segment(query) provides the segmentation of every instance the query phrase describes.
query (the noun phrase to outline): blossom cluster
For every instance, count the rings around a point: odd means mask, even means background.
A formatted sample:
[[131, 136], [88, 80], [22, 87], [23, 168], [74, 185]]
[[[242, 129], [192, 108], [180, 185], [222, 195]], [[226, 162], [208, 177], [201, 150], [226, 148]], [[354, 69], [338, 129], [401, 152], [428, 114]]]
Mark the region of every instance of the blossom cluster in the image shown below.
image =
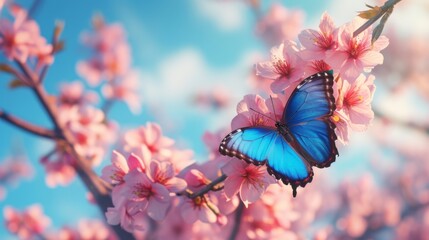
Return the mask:
[[[271, 90], [267, 93], [278, 99], [280, 105], [284, 106], [289, 96], [301, 80], [315, 73], [330, 70], [334, 70], [334, 95], [336, 99], [336, 109], [331, 119], [337, 127], [336, 132], [339, 140], [345, 145], [348, 141], [350, 131], [365, 131], [375, 116], [371, 108], [371, 103], [375, 88], [373, 75], [369, 74], [374, 67], [383, 62], [383, 55], [379, 52], [388, 46], [388, 39], [382, 35], [376, 42], [371, 43], [371, 29], [369, 28], [362, 32], [357, 36], [353, 38], [353, 32], [364, 23], [364, 19], [358, 18], [337, 28], [328, 13], [324, 13], [321, 19], [318, 30], [311, 29], [303, 30], [298, 36], [300, 42], [286, 41], [271, 49], [271, 60], [256, 64], [256, 74], [261, 81], [268, 82]], [[242, 126], [273, 124], [267, 119], [250, 111], [242, 105], [253, 105], [254, 108], [262, 113], [269, 115], [273, 114], [268, 105], [258, 97], [246, 96], [239, 105], [238, 112], [240, 116], [235, 117], [244, 120], [243, 116], [247, 119], [247, 123], [242, 122]], [[276, 113], [283, 113], [280, 106]], [[233, 128], [238, 124], [232, 122]]]
[[[107, 120], [104, 112], [92, 105], [97, 99], [97, 94], [90, 92], [84, 92], [82, 86], [79, 82], [73, 82], [68, 84], [64, 84], [61, 90], [60, 95], [57, 99], [57, 111], [59, 124], [70, 134], [74, 149], [87, 163], [94, 167], [99, 165], [103, 159], [106, 151], [116, 138], [117, 126], [114, 122]], [[70, 147], [62, 141], [57, 141], [53, 150], [41, 158], [40, 162], [42, 163], [46, 171], [46, 182], [48, 186], [67, 185], [73, 180], [76, 174], [75, 169], [76, 160], [72, 155]]]
[[105, 23], [101, 16], [95, 16], [93, 22], [94, 31], [86, 32], [82, 35], [82, 41], [85, 46], [90, 49], [92, 53], [89, 59], [82, 61], [77, 64], [77, 71], [83, 78], [87, 80], [90, 85], [96, 86], [105, 81], [102, 90], [103, 96], [107, 99], [124, 101], [130, 108], [133, 112], [138, 113], [140, 109], [140, 101], [138, 93], [139, 75], [136, 70], [131, 69], [131, 57], [129, 44], [126, 39], [125, 31], [120, 24], [109, 24]]
[[28, 18], [28, 14], [26, 10], [15, 4], [10, 4], [8, 7], [10, 16], [13, 21], [7, 18], [0, 18], [0, 48], [4, 55], [10, 60], [17, 61], [21, 63], [25, 63], [28, 61], [34, 64], [39, 71], [44, 66], [52, 64], [54, 59], [52, 55], [54, 48], [51, 44], [47, 43], [46, 39], [40, 34], [40, 30], [38, 25], [35, 21]]
[[25, 210], [21, 212], [11, 207], [5, 207], [3, 210], [6, 228], [12, 233], [16, 234], [18, 236], [22, 239], [30, 239], [41, 235], [49, 225], [50, 225], [51, 221], [48, 217], [44, 215], [42, 209], [40, 205], [32, 205]]
[[146, 215], [155, 220], [160, 221], [164, 219], [168, 210], [172, 204], [174, 195], [184, 190], [187, 185], [184, 179], [176, 177], [177, 173], [183, 169], [187, 163], [191, 163], [192, 154], [186, 151], [175, 149], [173, 140], [162, 135], [161, 129], [159, 125], [153, 123], [149, 123], [145, 126], [125, 132], [123, 139], [123, 153], [114, 151], [112, 155], [112, 164], [104, 168], [102, 172], [101, 178], [113, 185], [112, 196], [114, 207], [108, 209], [106, 216], [110, 224], [119, 224], [126, 230], [131, 232], [135, 230], [144, 230], [147, 223]]
[[6, 195], [6, 189], [7, 185], [15, 185], [23, 178], [28, 178], [32, 176], [34, 171], [31, 165], [27, 161], [24, 155], [17, 154], [17, 155], [9, 157], [2, 159], [0, 166], [0, 201], [4, 199]]
[[[289, 230], [284, 230], [294, 221], [304, 221], [305, 217], [292, 217], [287, 221], [276, 217], [281, 210], [274, 209], [276, 199], [285, 199], [284, 195], [287, 190], [283, 190], [273, 177], [269, 175], [265, 166], [255, 166], [229, 157], [221, 156], [218, 152], [218, 145], [225, 133], [207, 134], [203, 137], [210, 150], [209, 161], [200, 164], [195, 163], [185, 168], [173, 167], [184, 160], [172, 152], [173, 141], [161, 135], [160, 126], [148, 122], [146, 127], [128, 131], [124, 136], [122, 153], [115, 151], [112, 158], [112, 165], [104, 168], [102, 176], [104, 180], [114, 185], [112, 196], [115, 207], [109, 209], [106, 215], [110, 224], [119, 224], [129, 232], [149, 230], [147, 217], [157, 221], [165, 221], [180, 222], [179, 217], [188, 224], [199, 222], [228, 227], [232, 227], [234, 213], [242, 211], [242, 229], [237, 234], [245, 238], [261, 238], [284, 237], [295, 235]], [[336, 83], [334, 87], [337, 108], [331, 120], [337, 125], [336, 131], [341, 142], [347, 142], [349, 129], [360, 131], [366, 129], [373, 117], [370, 103], [375, 88], [373, 83], [374, 77], [363, 75], [364, 71], [368, 72], [376, 65], [382, 63], [382, 55], [378, 52], [388, 45], [387, 39], [383, 36], [372, 45], [370, 28], [363, 32], [356, 38], [351, 37], [362, 21], [358, 19], [337, 28], [328, 14], [324, 13], [318, 30], [304, 30], [299, 35], [301, 45], [289, 40], [272, 49], [272, 60], [256, 64], [256, 73], [261, 81], [269, 81], [271, 99], [265, 99], [258, 95], [247, 95], [237, 106], [238, 115], [232, 120], [232, 130], [241, 127], [260, 125], [274, 126], [274, 122], [263, 115], [271, 116], [274, 120], [280, 118], [273, 113], [282, 113], [288, 97], [297, 84], [307, 76], [323, 71], [334, 69]], [[306, 208], [316, 210], [321, 205], [313, 201]], [[260, 219], [255, 219], [254, 212], [263, 212], [267, 214]], [[262, 231], [255, 231], [257, 221], [261, 221]], [[300, 207], [299, 204], [291, 204], [290, 209], [282, 209], [286, 211]], [[167, 227], [163, 223], [161, 229], [168, 232]], [[178, 211], [178, 216], [171, 216], [173, 211]], [[244, 230], [247, 222], [249, 229]], [[285, 203], [278, 206], [283, 208]]]
[[53, 231], [47, 228], [51, 225], [51, 219], [43, 213], [42, 207], [38, 204], [34, 204], [21, 211], [8, 206], [3, 209], [3, 214], [6, 228], [12, 233], [21, 239], [45, 239], [49, 240], [64, 239], [92, 239], [99, 240], [104, 239], [109, 240], [113, 240], [117, 239], [111, 232], [109, 229], [102, 221], [94, 219], [84, 219], [80, 220], [76, 227], [70, 226], [64, 226], [57, 230]]

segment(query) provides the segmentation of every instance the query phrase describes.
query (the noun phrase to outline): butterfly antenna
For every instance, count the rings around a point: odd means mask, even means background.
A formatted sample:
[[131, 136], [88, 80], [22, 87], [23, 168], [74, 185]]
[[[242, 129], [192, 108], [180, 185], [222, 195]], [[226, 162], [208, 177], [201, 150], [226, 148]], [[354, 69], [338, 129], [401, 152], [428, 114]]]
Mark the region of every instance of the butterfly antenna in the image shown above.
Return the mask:
[[251, 110], [259, 114], [264, 116], [269, 119], [274, 120], [272, 121], [276, 122], [276, 120], [267, 115], [256, 110], [252, 108], [248, 108]]
[[270, 98], [272, 105], [274, 113], [274, 116], [276, 119], [275, 121], [277, 122], [277, 114], [276, 114], [274, 105], [272, 96], [270, 94]]

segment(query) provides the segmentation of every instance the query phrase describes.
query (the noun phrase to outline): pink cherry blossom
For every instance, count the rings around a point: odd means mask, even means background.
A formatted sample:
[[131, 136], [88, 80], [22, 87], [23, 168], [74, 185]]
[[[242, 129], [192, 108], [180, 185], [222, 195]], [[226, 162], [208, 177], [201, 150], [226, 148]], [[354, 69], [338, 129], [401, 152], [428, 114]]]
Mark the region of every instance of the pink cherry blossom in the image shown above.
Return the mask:
[[[307, 76], [310, 76], [314, 74], [326, 71], [332, 70], [332, 67], [323, 60], [311, 60], [313, 61], [309, 61], [304, 70]], [[336, 74], [335, 72], [334, 74]], [[335, 86], [335, 83], [334, 84]]]
[[117, 45], [122, 44], [126, 39], [125, 32], [121, 24], [118, 23], [108, 24], [105, 23], [101, 16], [97, 15], [93, 18], [94, 32], [86, 32], [82, 33], [81, 39], [84, 44], [92, 48], [96, 51], [101, 53], [108, 52]]
[[53, 232], [44, 233], [43, 238], [49, 240], [59, 240], [57, 239], [64, 240], [86, 239], [97, 240], [116, 240], [117, 238], [106, 225], [103, 221], [96, 219], [80, 219], [76, 226], [62, 226], [60, 229]]
[[40, 162], [44, 167], [46, 172], [46, 176], [45, 180], [47, 185], [50, 187], [54, 187], [58, 185], [64, 186], [69, 184], [74, 178], [76, 174], [74, 167], [75, 161], [71, 155], [66, 152], [62, 152], [62, 150], [56, 153], [55, 155], [51, 155], [47, 157], [42, 158]]
[[7, 230], [16, 235], [21, 239], [31, 239], [36, 238], [41, 235], [50, 224], [51, 220], [46, 216], [43, 213], [42, 209], [40, 205], [32, 205], [25, 210], [20, 212], [9, 206], [5, 207], [3, 211], [5, 223]]
[[[241, 127], [254, 126], [269, 126], [274, 127], [275, 121], [276, 119], [280, 119], [280, 117], [283, 112], [284, 105], [279, 98], [274, 98], [272, 103], [270, 98], [264, 99], [258, 95], [246, 95], [239, 103], [237, 107], [237, 111], [238, 115], [233, 118], [231, 125], [231, 129], [236, 129]], [[272, 108], [274, 103], [274, 109]]]
[[209, 155], [208, 159], [211, 160], [221, 156], [218, 149], [219, 149], [219, 143], [230, 131], [227, 129], [221, 129], [215, 132], [211, 132], [207, 131], [203, 134], [202, 139], [209, 151]]
[[[227, 197], [221, 187], [217, 192], [210, 192], [201, 196], [191, 199], [185, 196], [181, 200], [179, 206], [182, 215], [184, 219], [186, 218], [187, 223], [193, 223], [198, 220], [207, 223], [216, 223], [223, 226], [227, 221], [226, 216], [232, 213], [237, 208], [239, 201], [237, 196]], [[187, 182], [189, 191], [194, 193], [199, 191], [214, 180], [220, 177], [222, 173], [218, 170], [213, 172], [213, 169], [218, 169], [224, 164], [223, 162], [219, 163], [216, 159], [212, 161], [207, 161], [200, 164], [196, 163], [185, 169], [179, 176], [183, 176]]]
[[79, 239], [79, 234], [76, 229], [73, 228], [68, 226], [63, 226], [62, 228], [57, 231], [45, 233], [43, 237], [48, 240], [67, 239]]
[[108, 99], [115, 99], [124, 101], [129, 107], [133, 113], [139, 113], [141, 109], [141, 104], [139, 86], [139, 77], [138, 73], [134, 71], [130, 71], [124, 76], [113, 81], [107, 83], [103, 88], [103, 95]]
[[[133, 152], [133, 149], [141, 148], [145, 148], [154, 158], [161, 160], [171, 157], [172, 151], [171, 147], [172, 147], [175, 141], [171, 139], [162, 135], [162, 129], [158, 124], [148, 122], [146, 126], [142, 126], [136, 129], [127, 131], [124, 136], [125, 150], [139, 154], [136, 152], [146, 151], [139, 149]], [[147, 159], [147, 157], [139, 156], [143, 159]]]
[[195, 188], [198, 188], [206, 185], [210, 183], [211, 181], [200, 171], [196, 169], [190, 169], [190, 171], [185, 174], [185, 179], [188, 184], [189, 185]]
[[234, 159], [222, 168], [222, 171], [228, 176], [225, 182], [224, 188], [226, 196], [230, 198], [238, 193], [245, 206], [248, 207], [248, 204], [257, 201], [265, 191], [270, 184], [275, 183], [275, 179], [269, 175], [267, 171], [266, 166], [257, 166], [250, 164], [248, 164], [243, 161], [236, 160]]
[[43, 234], [43, 239], [52, 240], [76, 240], [80, 239], [103, 240], [117, 240], [116, 236], [106, 225], [103, 221], [96, 219], [80, 219], [76, 226], [70, 226], [66, 225], [57, 230], [48, 232]]
[[94, 32], [84, 34], [82, 38], [85, 45], [86, 45], [94, 51], [93, 56], [88, 60], [79, 62], [77, 66], [77, 71], [92, 85], [98, 85], [102, 80], [113, 81], [124, 76], [129, 71], [131, 58], [130, 55], [130, 48], [125, 36], [123, 28], [118, 24], [110, 24], [112, 25], [105, 24], [101, 18], [95, 18], [94, 22]]
[[217, 215], [219, 211], [218, 207], [212, 203], [205, 197], [200, 197], [200, 196], [193, 199], [187, 198], [188, 197], [183, 198], [183, 202], [180, 207], [181, 213], [182, 218], [188, 223], [193, 223], [198, 220], [207, 223], [214, 223], [218, 220]]
[[174, 170], [176, 174], [178, 173], [195, 162], [194, 157], [194, 153], [192, 150], [186, 149], [185, 150], [177, 149], [173, 148], [171, 151], [171, 156], [166, 160], [169, 162], [173, 165]]
[[240, 198], [239, 200], [238, 196], [228, 197], [225, 193], [225, 191], [216, 191], [218, 192], [214, 192], [210, 193], [210, 198], [213, 203], [217, 206], [218, 206], [220, 214], [217, 216], [227, 216], [234, 212], [236, 210], [240, 203]]
[[270, 233], [271, 233], [278, 228], [278, 225], [270, 210], [270, 206], [265, 205], [262, 201], [257, 201], [249, 206], [249, 207], [244, 209], [241, 223], [240, 228], [240, 232], [237, 239], [270, 239]]
[[[43, 59], [43, 64], [50, 64], [54, 61], [51, 55], [52, 50], [52, 46], [46, 43], [46, 40], [41, 36], [38, 24], [34, 21], [28, 19], [26, 11], [17, 5], [11, 5], [10, 8], [11, 14], [14, 18], [14, 23], [6, 19], [0, 19], [0, 50], [3, 51], [6, 56], [10, 61], [15, 59], [23, 63], [25, 63], [30, 56], [44, 56]], [[39, 60], [42, 60], [40, 57]]]
[[[89, 106], [72, 105], [74, 106], [61, 106], [58, 110], [58, 118], [60, 123], [70, 134], [73, 138], [74, 147], [79, 155], [94, 166], [99, 165], [109, 144], [113, 141], [115, 135], [116, 129], [114, 124], [104, 122], [104, 114], [99, 110]], [[74, 165], [76, 160], [70, 154], [68, 148], [58, 141], [55, 150], [42, 158], [41, 163], [44, 165], [47, 172], [46, 179], [48, 185], [52, 187], [58, 185], [65, 185], [71, 182], [75, 175]]]
[[336, 105], [338, 110], [343, 109], [345, 114], [349, 117], [350, 121], [350, 126], [353, 130], [357, 131], [361, 131], [366, 130], [368, 126], [371, 122], [374, 117], [374, 114], [371, 108], [371, 103], [375, 89], [374, 81], [375, 77], [371, 75], [367, 77], [362, 74], [353, 82], [351, 84], [349, 81], [343, 80], [342, 85], [339, 89], [339, 96]]
[[345, 113], [343, 109], [341, 110], [336, 110], [331, 118], [332, 122], [336, 125], [335, 132], [338, 139], [343, 145], [347, 144], [349, 140], [350, 130], [350, 121], [349, 116]]
[[175, 172], [173, 166], [170, 162], [153, 160], [150, 164], [149, 173], [148, 171], [149, 176], [155, 183], [159, 183], [166, 187], [168, 191], [176, 193], [178, 193], [182, 191], [186, 188], [187, 184], [186, 183], [183, 179], [175, 177]]
[[305, 209], [300, 213], [295, 204], [293, 199], [289, 188], [285, 188], [279, 184], [272, 184], [267, 187], [265, 194], [261, 196], [261, 200], [264, 204], [265, 207], [269, 207], [266, 209], [272, 214], [272, 218], [276, 220], [276, 224], [280, 227], [287, 229], [291, 228], [292, 224], [296, 223], [299, 218], [306, 213], [311, 212], [312, 209]]
[[83, 106], [74, 105], [76, 106], [59, 108], [59, 121], [66, 129], [70, 131], [74, 139], [75, 147], [78, 153], [89, 161], [95, 166], [100, 164], [105, 151], [108, 145], [113, 142], [116, 130], [116, 126], [110, 123], [106, 124], [104, 121], [104, 115], [101, 110], [88, 106], [89, 105]]
[[81, 239], [107, 239], [112, 240], [117, 238], [111, 233], [109, 229], [105, 224], [105, 223], [99, 220], [93, 219], [94, 220], [87, 219], [83, 219], [78, 222], [77, 228], [77, 232], [78, 230]]
[[124, 198], [120, 198], [120, 201], [114, 201], [114, 208], [108, 208], [105, 214], [107, 219], [107, 223], [111, 225], [116, 225], [120, 224], [121, 227], [128, 232], [143, 231], [147, 229], [147, 224], [146, 213], [139, 208], [139, 202], [126, 201]]
[[182, 217], [178, 208], [174, 206], [167, 216], [164, 222], [157, 227], [159, 227], [155, 234], [155, 239], [175, 239], [182, 240], [193, 239], [195, 236], [194, 224], [188, 224]]
[[108, 182], [114, 185], [124, 183], [124, 177], [128, 172], [129, 171], [129, 167], [127, 161], [123, 155], [116, 151], [113, 151], [111, 160], [112, 164], [107, 166], [103, 168], [101, 178], [107, 182]]
[[153, 182], [146, 174], [136, 170], [134, 170], [125, 175], [125, 186], [124, 193], [128, 196], [129, 200], [136, 203], [136, 207], [142, 211], [146, 211], [149, 216], [153, 219], [159, 221], [163, 220], [171, 203], [171, 199], [168, 188], [162, 184], [157, 182]]
[[266, 41], [269, 46], [276, 45], [286, 40], [294, 40], [299, 32], [303, 24], [304, 19], [304, 15], [303, 11], [286, 9], [286, 8], [279, 4], [273, 4], [265, 16], [262, 17], [257, 25], [256, 32], [262, 39]]
[[0, 185], [15, 185], [23, 178], [31, 178], [33, 175], [34, 169], [29, 163], [26, 156], [21, 154], [17, 154], [12, 156], [7, 157], [1, 160], [0, 165]]
[[96, 93], [89, 91], [84, 92], [84, 87], [82, 83], [78, 81], [73, 81], [75, 82], [66, 83], [62, 83], [61, 85], [59, 98], [59, 104], [62, 106], [68, 106], [79, 105], [89, 103], [95, 103], [98, 101], [98, 97]]
[[304, 72], [305, 63], [299, 56], [299, 51], [295, 43], [291, 41], [282, 43], [277, 47], [273, 47], [271, 50], [271, 61], [261, 62], [255, 65], [256, 71], [256, 75], [266, 78], [274, 80], [275, 81], [271, 84], [271, 88], [274, 93], [279, 93], [290, 87], [295, 83], [301, 80], [303, 76]]
[[335, 72], [339, 72], [342, 78], [352, 81], [357, 78], [362, 71], [369, 72], [375, 66], [383, 63], [383, 55], [379, 52], [383, 49], [386, 48], [389, 42], [386, 37], [382, 36], [371, 45], [371, 29], [367, 29], [354, 38], [352, 33], [366, 21], [360, 18], [355, 18], [353, 21], [339, 28], [338, 33], [338, 48], [334, 50], [329, 50], [326, 55], [327, 55], [326, 62], [333, 67]]
[[321, 21], [319, 25], [319, 31], [311, 29], [304, 30], [298, 35], [300, 42], [304, 48], [300, 53], [301, 57], [306, 60], [321, 60], [325, 59], [326, 53], [329, 50], [335, 50], [337, 46], [336, 38], [337, 30], [333, 21], [326, 11], [322, 16]]

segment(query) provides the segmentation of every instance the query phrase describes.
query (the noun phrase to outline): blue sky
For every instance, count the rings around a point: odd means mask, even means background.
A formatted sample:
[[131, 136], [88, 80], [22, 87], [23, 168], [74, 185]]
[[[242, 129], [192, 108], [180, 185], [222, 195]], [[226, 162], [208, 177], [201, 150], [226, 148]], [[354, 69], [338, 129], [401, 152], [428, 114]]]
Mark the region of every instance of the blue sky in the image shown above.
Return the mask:
[[[62, 36], [66, 41], [66, 49], [59, 54], [46, 79], [46, 87], [49, 92], [57, 93], [60, 82], [80, 79], [75, 70], [76, 61], [87, 56], [85, 50], [79, 42], [80, 32], [90, 29], [91, 16], [96, 13], [102, 14], [107, 22], [121, 22], [125, 28], [132, 49], [133, 65], [142, 75], [142, 95], [143, 107], [141, 115], [132, 115], [123, 103], [115, 104], [110, 116], [126, 128], [144, 125], [146, 121], [159, 122], [165, 130], [165, 134], [177, 140], [180, 146], [195, 150], [197, 160], [203, 160], [205, 152], [201, 137], [205, 130], [214, 130], [230, 124], [230, 120], [234, 116], [235, 104], [245, 94], [251, 91], [247, 82], [248, 72], [254, 63], [255, 56], [267, 57], [268, 49], [254, 34], [255, 18], [250, 8], [240, 1], [200, 1], [196, 0], [184, 1], [91, 1], [77, 0], [75, 1], [43, 1], [35, 16], [44, 35], [50, 38], [55, 21], [60, 20], [65, 21], [65, 29]], [[39, 156], [49, 150], [51, 146], [49, 142], [22, 132], [0, 121], [0, 160], [11, 154], [12, 144], [18, 144], [28, 156], [36, 171], [32, 179], [22, 181], [18, 188], [8, 187], [6, 198], [0, 202], [0, 210], [7, 204], [22, 209], [34, 203], [42, 203], [45, 212], [52, 220], [55, 228], [65, 224], [73, 225], [81, 217], [91, 218], [100, 216], [97, 208], [87, 203], [85, 195], [86, 191], [77, 178], [71, 185], [66, 187], [48, 188], [44, 183], [44, 172], [38, 163]], [[30, 120], [34, 123], [49, 127], [50, 123], [43, 110], [30, 91], [24, 89], [8, 90], [8, 76], [0, 73], [0, 107], [24, 119]], [[336, 11], [340, 7], [330, 5], [331, 1], [306, 1], [282, 1], [282, 5], [306, 11], [306, 26], [317, 27], [318, 19], [324, 10], [332, 8], [339, 24], [351, 19], [358, 9], [364, 9], [363, 2], [353, 3], [359, 7]], [[232, 104], [228, 109], [219, 112], [209, 110], [195, 109], [190, 103], [190, 94], [193, 90], [209, 88], [223, 86], [233, 95]], [[340, 159], [352, 156], [366, 147], [362, 145], [345, 152]], [[0, 225], [0, 238], [4, 239], [8, 235]], [[275, 1], [264, 1], [263, 12]], [[349, 145], [362, 141], [362, 135], [358, 135]], [[360, 164], [351, 164], [356, 167], [366, 168]], [[30, 1], [21, 1], [25, 7]], [[176, 88], [184, 85], [189, 87]]]

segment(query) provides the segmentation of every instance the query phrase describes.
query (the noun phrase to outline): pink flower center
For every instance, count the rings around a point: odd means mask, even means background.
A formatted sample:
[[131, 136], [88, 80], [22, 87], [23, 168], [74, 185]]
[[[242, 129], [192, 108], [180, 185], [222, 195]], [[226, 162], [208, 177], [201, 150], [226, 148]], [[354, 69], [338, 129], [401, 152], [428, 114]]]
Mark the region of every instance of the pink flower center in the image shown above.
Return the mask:
[[363, 101], [363, 97], [356, 91], [349, 91], [344, 98], [344, 105], [348, 108], [355, 106], [359, 104]]
[[15, 46], [16, 42], [15, 39], [15, 35], [13, 34], [7, 34], [3, 35], [3, 41], [2, 45], [3, 45], [7, 48], [11, 48]]
[[253, 185], [259, 183], [263, 173], [256, 167], [252, 166], [248, 166], [250, 167], [246, 167], [245, 172], [242, 176], [247, 182]]
[[79, 123], [83, 125], [89, 125], [91, 123], [92, 119], [90, 117], [86, 116], [81, 116], [80, 120], [79, 118]]
[[321, 60], [316, 60], [311, 63], [311, 68], [315, 70], [317, 72], [321, 72], [326, 71], [331, 69], [331, 68], [325, 61]]
[[140, 198], [149, 198], [154, 195], [154, 192], [152, 190], [152, 186], [149, 186], [141, 184], [137, 184], [134, 188], [133, 194], [136, 196]]
[[125, 175], [126, 174], [122, 171], [116, 171], [112, 176], [111, 174], [110, 178], [115, 181], [122, 182], [123, 182], [123, 178]]
[[349, 53], [349, 57], [355, 59], [359, 58], [362, 54], [368, 50], [369, 50], [365, 45], [355, 39], [351, 39], [351, 40], [349, 43], [348, 51], [347, 52]]
[[268, 124], [268, 120], [266, 118], [259, 114], [255, 114], [257, 115], [252, 115], [250, 119], [250, 122], [252, 126], [267, 126]]
[[280, 75], [281, 79], [282, 77], [289, 78], [293, 70], [293, 69], [289, 63], [284, 60], [278, 60], [278, 61], [274, 63], [274, 65], [275, 71]]
[[331, 34], [326, 34], [322, 33], [317, 36], [315, 36], [314, 41], [316, 45], [320, 48], [325, 50], [329, 50], [333, 47], [335, 43], [333, 40], [333, 35]]
[[201, 209], [201, 208], [205, 201], [205, 198], [200, 196], [197, 197], [193, 199], [192, 200], [193, 204], [193, 208], [196, 209]]

